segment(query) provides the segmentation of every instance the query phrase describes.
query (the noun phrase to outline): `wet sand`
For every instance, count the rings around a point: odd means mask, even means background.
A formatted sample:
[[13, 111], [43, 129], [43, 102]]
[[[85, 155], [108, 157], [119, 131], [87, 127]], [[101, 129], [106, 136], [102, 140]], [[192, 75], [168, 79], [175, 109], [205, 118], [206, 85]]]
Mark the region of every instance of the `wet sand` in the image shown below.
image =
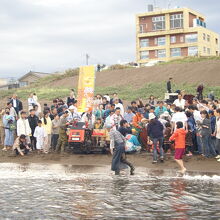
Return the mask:
[[[32, 151], [29, 155], [23, 157], [19, 156], [15, 156], [11, 151], [7, 152], [0, 151], [0, 163], [17, 163], [24, 164], [28, 163], [47, 164], [75, 165], [86, 166], [104, 166], [109, 165], [109, 170], [110, 167], [112, 156], [109, 154], [104, 155], [100, 154], [91, 154], [87, 155], [81, 154], [56, 154], [58, 153], [41, 154], [39, 155]], [[172, 155], [167, 155], [163, 164], [159, 162], [156, 164], [152, 164], [152, 155], [149, 153], [142, 153], [140, 154], [127, 155], [128, 160], [133, 163], [135, 167], [141, 167], [145, 168], [163, 170], [169, 169], [170, 170], [177, 170], [178, 166], [174, 160]], [[217, 159], [211, 158], [207, 159], [200, 156], [195, 156], [191, 157], [184, 157], [185, 165], [188, 171], [205, 172], [211, 172], [215, 173], [220, 174], [220, 163], [215, 160]]]

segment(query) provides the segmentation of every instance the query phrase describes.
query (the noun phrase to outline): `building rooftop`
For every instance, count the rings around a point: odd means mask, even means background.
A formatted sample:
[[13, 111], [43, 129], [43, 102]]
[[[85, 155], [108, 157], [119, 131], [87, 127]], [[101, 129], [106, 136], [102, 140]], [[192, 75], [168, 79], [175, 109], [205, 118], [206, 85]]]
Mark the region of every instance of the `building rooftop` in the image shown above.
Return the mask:
[[154, 10], [152, 11], [141, 13], [137, 14], [138, 17], [146, 16], [150, 16], [160, 14], [165, 14], [172, 13], [180, 11], [187, 11], [197, 15], [198, 16], [202, 18], [204, 18], [206, 17], [202, 14], [194, 10], [189, 8], [184, 7], [182, 8], [178, 8], [168, 9], [154, 8]]
[[17, 80], [19, 80], [19, 81], [23, 79], [29, 75], [34, 75], [40, 78], [42, 78], [48, 75], [50, 75], [50, 73], [45, 73], [39, 72], [31, 71], [29, 72]]

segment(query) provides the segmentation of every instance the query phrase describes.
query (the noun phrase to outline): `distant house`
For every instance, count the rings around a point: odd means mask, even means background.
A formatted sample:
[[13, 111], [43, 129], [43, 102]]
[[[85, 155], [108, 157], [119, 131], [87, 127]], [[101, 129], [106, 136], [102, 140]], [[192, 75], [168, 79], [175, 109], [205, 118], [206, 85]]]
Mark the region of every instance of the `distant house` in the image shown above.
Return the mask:
[[19, 83], [13, 78], [7, 78], [3, 79], [5, 78], [0, 78], [0, 90], [7, 90], [12, 89], [19, 88]]
[[19, 84], [15, 83], [14, 84], [10, 84], [2, 85], [0, 86], [0, 90], [6, 90], [19, 88]]
[[18, 79], [19, 83], [19, 87], [22, 87], [27, 86], [35, 82], [41, 78], [43, 78], [49, 75], [50, 75], [50, 73], [46, 73], [38, 72], [31, 71], [29, 72], [20, 78]]
[[0, 86], [4, 86], [8, 84], [8, 80], [5, 78], [0, 78]]

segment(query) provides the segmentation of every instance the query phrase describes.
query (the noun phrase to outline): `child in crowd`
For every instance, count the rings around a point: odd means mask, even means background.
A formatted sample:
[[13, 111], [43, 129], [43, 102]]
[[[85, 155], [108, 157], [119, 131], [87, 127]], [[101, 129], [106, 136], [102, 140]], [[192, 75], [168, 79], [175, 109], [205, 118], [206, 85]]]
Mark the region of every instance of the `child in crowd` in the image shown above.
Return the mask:
[[180, 171], [181, 174], [185, 174], [186, 170], [185, 166], [184, 166], [182, 158], [185, 153], [185, 146], [186, 132], [187, 134], [186, 130], [183, 129], [183, 123], [181, 122], [177, 122], [176, 125], [176, 130], [170, 138], [169, 140], [171, 141], [175, 141], [175, 160], [180, 167], [181, 170]]
[[102, 119], [101, 118], [97, 118], [95, 124], [94, 125], [94, 129], [102, 129], [103, 127]]
[[164, 138], [164, 150], [166, 153], [170, 153], [171, 149], [171, 143], [169, 139], [170, 139], [171, 135], [171, 125], [168, 121], [165, 125]]
[[34, 136], [35, 137], [37, 141], [36, 146], [36, 148], [38, 152], [39, 153], [43, 151], [45, 147], [45, 142], [47, 135], [46, 131], [44, 127], [42, 127], [42, 121], [40, 120], [38, 121], [38, 125], [35, 129]]

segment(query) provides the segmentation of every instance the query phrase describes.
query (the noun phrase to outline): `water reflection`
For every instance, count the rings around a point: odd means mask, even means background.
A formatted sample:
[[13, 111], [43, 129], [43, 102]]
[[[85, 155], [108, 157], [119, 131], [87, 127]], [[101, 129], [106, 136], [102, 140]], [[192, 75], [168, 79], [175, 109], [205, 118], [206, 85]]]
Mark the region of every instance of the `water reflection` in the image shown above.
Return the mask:
[[182, 178], [177, 177], [175, 173], [168, 171], [137, 169], [136, 176], [129, 176], [125, 172], [123, 176], [115, 176], [110, 174], [109, 167], [50, 165], [43, 165], [25, 164], [21, 165], [13, 164], [1, 164], [0, 169], [0, 202], [1, 206], [0, 219], [88, 219], [184, 219], [220, 219], [220, 177], [214, 176], [203, 176], [195, 174], [195, 176], [186, 176]]
[[[175, 213], [178, 213], [180, 219], [185, 220], [189, 219], [188, 218], [187, 210], [188, 212], [190, 208], [189, 205], [184, 203], [184, 197], [186, 194], [186, 188], [187, 184], [185, 180], [179, 179], [176, 180], [170, 183], [172, 191], [171, 201], [172, 207]], [[177, 219], [175, 218], [170, 218], [173, 219]]]

